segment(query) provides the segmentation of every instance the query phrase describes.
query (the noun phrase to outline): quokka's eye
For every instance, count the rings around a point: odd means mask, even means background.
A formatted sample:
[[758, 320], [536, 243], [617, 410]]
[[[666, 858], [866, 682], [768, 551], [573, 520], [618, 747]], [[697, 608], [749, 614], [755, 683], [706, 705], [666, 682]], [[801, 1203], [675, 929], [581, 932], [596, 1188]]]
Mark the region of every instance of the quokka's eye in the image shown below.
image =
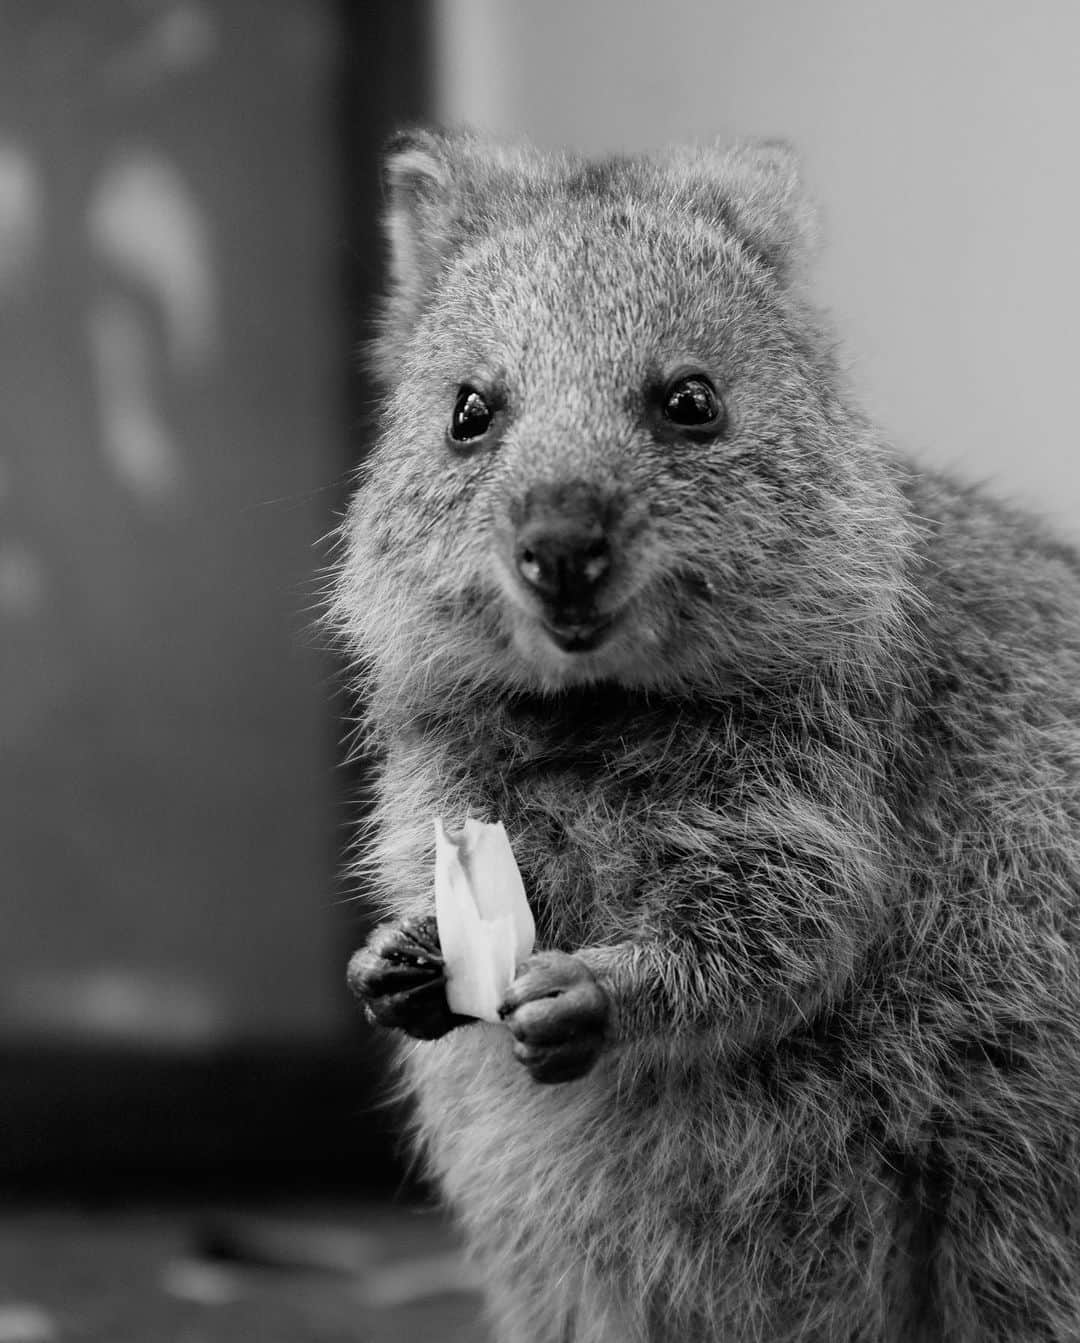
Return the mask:
[[667, 420], [680, 427], [718, 433], [723, 429], [726, 417], [723, 404], [709, 381], [702, 375], [693, 375], [674, 380], [664, 391], [662, 399], [663, 414]]
[[456, 442], [467, 442], [482, 437], [488, 430], [494, 417], [494, 412], [482, 395], [475, 388], [464, 384], [460, 389], [455, 403], [448, 431], [451, 439]]

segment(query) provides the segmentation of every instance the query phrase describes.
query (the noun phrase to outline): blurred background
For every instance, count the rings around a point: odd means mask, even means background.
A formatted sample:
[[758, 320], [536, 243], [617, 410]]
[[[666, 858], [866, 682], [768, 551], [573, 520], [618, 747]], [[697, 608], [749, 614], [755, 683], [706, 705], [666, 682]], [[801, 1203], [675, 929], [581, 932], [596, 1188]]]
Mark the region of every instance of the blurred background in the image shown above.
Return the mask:
[[373, 397], [358, 360], [380, 279], [377, 152], [390, 128], [415, 119], [459, 123], [590, 151], [657, 149], [675, 140], [783, 135], [799, 147], [824, 223], [814, 286], [835, 320], [855, 386], [892, 438], [930, 462], [954, 466], [1052, 514], [1066, 533], [1080, 532], [1080, 466], [1071, 448], [1080, 258], [1073, 235], [1080, 201], [1080, 9], [1068, 0], [1018, 7], [1001, 0], [723, 0], [0, 0], [0, 1197], [0, 1343], [54, 1339], [483, 1339], [477, 1304], [450, 1237], [401, 1157], [399, 1114], [384, 1102], [385, 1056], [345, 996], [343, 966], [369, 926], [362, 901], [340, 876], [361, 768], [344, 762], [341, 675], [314, 624], [327, 545], [367, 437]]

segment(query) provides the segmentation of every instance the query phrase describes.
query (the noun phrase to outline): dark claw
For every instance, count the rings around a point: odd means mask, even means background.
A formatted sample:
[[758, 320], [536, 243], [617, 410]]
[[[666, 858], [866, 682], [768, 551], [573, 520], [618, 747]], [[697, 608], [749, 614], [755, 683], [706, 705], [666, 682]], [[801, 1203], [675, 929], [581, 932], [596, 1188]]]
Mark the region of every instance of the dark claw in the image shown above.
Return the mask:
[[349, 987], [362, 1002], [368, 1019], [378, 1025], [402, 1030], [416, 1039], [433, 1040], [473, 1019], [452, 1012], [446, 1003], [443, 959], [434, 916], [378, 926], [373, 932], [366, 946], [353, 955], [346, 974]]

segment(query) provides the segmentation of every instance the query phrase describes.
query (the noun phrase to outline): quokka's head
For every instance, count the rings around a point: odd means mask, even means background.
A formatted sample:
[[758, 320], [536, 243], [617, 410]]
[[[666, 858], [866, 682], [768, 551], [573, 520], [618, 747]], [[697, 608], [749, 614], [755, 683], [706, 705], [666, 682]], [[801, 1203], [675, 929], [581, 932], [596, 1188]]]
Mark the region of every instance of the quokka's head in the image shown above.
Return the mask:
[[820, 663], [866, 658], [895, 614], [902, 546], [899, 508], [865, 424], [838, 398], [830, 356], [798, 284], [814, 227], [790, 150], [770, 143], [591, 162], [457, 135], [416, 132], [396, 138], [385, 162], [391, 283], [374, 360], [387, 392], [381, 428], [347, 521], [336, 613], [356, 653], [390, 684], [437, 696], [472, 685], [541, 692], [595, 682], [680, 693], [715, 693], [736, 678], [787, 678]]

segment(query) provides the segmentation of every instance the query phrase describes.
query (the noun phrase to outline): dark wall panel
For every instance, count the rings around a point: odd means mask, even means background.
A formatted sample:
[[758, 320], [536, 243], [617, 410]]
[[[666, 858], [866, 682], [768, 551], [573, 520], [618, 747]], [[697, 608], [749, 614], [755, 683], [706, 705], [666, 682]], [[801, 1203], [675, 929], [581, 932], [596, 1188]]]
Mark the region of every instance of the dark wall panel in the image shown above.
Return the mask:
[[338, 789], [328, 663], [311, 631], [317, 539], [331, 524], [347, 459], [341, 197], [337, 109], [342, 43], [338, 9], [312, 0], [13, 2], [0, 8], [0, 856], [0, 1028], [9, 1033], [43, 1032], [184, 1041], [321, 1032], [340, 1024], [342, 945], [335, 921]]

